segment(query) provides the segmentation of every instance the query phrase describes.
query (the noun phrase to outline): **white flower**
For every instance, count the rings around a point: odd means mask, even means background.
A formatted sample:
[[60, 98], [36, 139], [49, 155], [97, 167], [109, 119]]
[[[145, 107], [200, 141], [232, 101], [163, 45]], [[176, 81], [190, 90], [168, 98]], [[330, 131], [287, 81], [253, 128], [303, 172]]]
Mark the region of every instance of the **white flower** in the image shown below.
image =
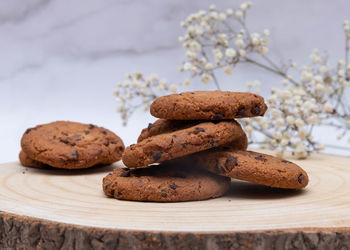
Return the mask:
[[158, 91], [160, 91], [160, 92], [164, 90], [164, 86], [160, 84], [157, 86]]
[[303, 69], [302, 74], [302, 80], [304, 81], [308, 81], [312, 80], [313, 76], [313, 74], [311, 72], [305, 71]]
[[139, 83], [135, 80], [131, 82], [131, 85], [133, 88], [137, 88], [139, 84], [137, 84]]
[[242, 49], [240, 49], [239, 52], [239, 54], [241, 57], [245, 57], [246, 55], [246, 51]]
[[226, 12], [228, 16], [232, 16], [233, 14], [233, 10], [229, 8], [229, 10], [228, 8]]
[[201, 46], [197, 41], [193, 41], [190, 45], [192, 49], [196, 52], [202, 51], [201, 50]]
[[243, 47], [244, 46], [244, 42], [243, 39], [237, 39], [235, 43], [238, 47]]
[[268, 29], [264, 29], [263, 33], [265, 36], [269, 36], [270, 35], [270, 31]]
[[338, 76], [343, 77], [345, 74], [344, 70], [340, 70], [337, 72]]
[[259, 47], [259, 49], [258, 49], [260, 54], [266, 54], [268, 52], [268, 48], [266, 47]]
[[249, 125], [245, 127], [246, 132], [249, 134], [251, 134], [253, 129], [252, 130], [252, 126]]
[[235, 14], [237, 18], [241, 18], [243, 16], [243, 12], [241, 10], [237, 10]]
[[276, 118], [280, 116], [280, 111], [276, 109], [272, 109], [271, 112], [271, 116], [274, 118]]
[[187, 50], [185, 55], [187, 56], [185, 57], [191, 58], [195, 58], [196, 57], [196, 53], [189, 50]]
[[172, 92], [176, 92], [177, 90], [177, 86], [175, 84], [171, 84], [169, 87], [169, 90]]
[[344, 67], [345, 65], [345, 61], [344, 60], [340, 60], [339, 59], [338, 64], [340, 67]]
[[316, 85], [316, 91], [321, 92], [324, 90], [324, 85], [319, 83]]
[[232, 67], [231, 66], [227, 66], [226, 68], [225, 66], [224, 72], [225, 74], [230, 75], [232, 72]]
[[301, 119], [299, 118], [295, 120], [295, 124], [297, 127], [301, 127], [304, 126], [304, 121]]
[[318, 83], [323, 81], [323, 80], [322, 76], [318, 75], [316, 75], [316, 77], [315, 75], [313, 79]]
[[224, 13], [220, 13], [219, 15], [219, 19], [223, 21], [226, 19], [226, 14]]
[[243, 3], [240, 5], [240, 7], [243, 11], [244, 10], [248, 9], [248, 8], [252, 5], [247, 2]]
[[333, 106], [330, 104], [332, 103], [326, 102], [323, 107], [324, 111], [328, 113], [332, 112], [333, 110]]
[[207, 63], [205, 66], [205, 69], [208, 70], [212, 70], [213, 69], [213, 65], [211, 63]]
[[280, 143], [281, 146], [287, 146], [289, 144], [289, 140], [285, 139], [282, 139]]
[[307, 118], [307, 122], [310, 124], [315, 124], [318, 118], [317, 115], [313, 114], [311, 115]]
[[275, 123], [277, 127], [280, 127], [284, 125], [284, 120], [282, 118], [278, 118], [276, 121], [276, 123]]
[[203, 83], [207, 83], [211, 81], [212, 79], [212, 77], [211, 76], [207, 74], [203, 74], [202, 77], [202, 81]]
[[211, 4], [209, 7], [209, 10], [214, 11], [212, 10], [216, 10], [216, 5], [215, 4]]
[[227, 57], [232, 58], [236, 56], [236, 51], [232, 48], [228, 48], [227, 50], [226, 48], [225, 54]]
[[321, 73], [323, 73], [327, 72], [328, 69], [326, 65], [322, 65], [319, 69], [320, 74]]
[[294, 124], [295, 120], [293, 116], [287, 116], [286, 119], [287, 123], [290, 125]]
[[308, 133], [304, 130], [300, 130], [298, 133], [299, 138], [301, 139], [305, 139], [305, 138], [307, 134]]
[[275, 95], [271, 95], [268, 99], [269, 102], [272, 103], [276, 103], [277, 99], [277, 96]]
[[186, 70], [191, 70], [193, 65], [189, 62], [186, 62], [183, 67], [185, 71]]
[[188, 79], [186, 79], [185, 78], [184, 83], [186, 86], [190, 85], [190, 80]]
[[278, 139], [282, 139], [282, 133], [277, 131], [278, 132], [274, 132], [273, 135], [274, 137]]
[[257, 33], [252, 33], [251, 36], [251, 38], [253, 45], [258, 45], [260, 41], [260, 35]]

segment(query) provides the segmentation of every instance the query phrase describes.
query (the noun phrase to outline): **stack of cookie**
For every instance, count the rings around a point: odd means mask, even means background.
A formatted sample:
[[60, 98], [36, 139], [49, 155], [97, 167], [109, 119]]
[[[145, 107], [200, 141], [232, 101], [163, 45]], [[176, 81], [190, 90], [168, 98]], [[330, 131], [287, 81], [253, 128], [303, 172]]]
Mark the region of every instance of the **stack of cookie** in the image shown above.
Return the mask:
[[101, 164], [110, 164], [120, 160], [124, 149], [124, 145], [121, 139], [115, 134], [107, 129], [90, 124], [84, 124], [75, 122], [63, 121], [57, 121], [51, 123], [40, 125], [26, 130], [21, 139], [21, 145], [22, 149], [19, 155], [20, 161], [22, 165], [30, 167], [35, 167], [39, 168], [48, 166], [56, 168], [67, 169], [78, 169], [87, 168]]
[[233, 119], [248, 117], [263, 116], [267, 109], [264, 99], [256, 94], [248, 93], [213, 91], [196, 91], [160, 97], [151, 104], [151, 114], [161, 119], [143, 129], [138, 139], [138, 143], [127, 147], [122, 157], [123, 162], [128, 168], [116, 170], [104, 178], [103, 183], [104, 192], [108, 195], [118, 199], [167, 202], [176, 201], [199, 200], [218, 197], [224, 194], [230, 186], [230, 178], [235, 178], [269, 186], [283, 188], [300, 189], [306, 186], [308, 182], [307, 174], [298, 166], [293, 163], [272, 156], [246, 150], [248, 144], [246, 135], [238, 122]]

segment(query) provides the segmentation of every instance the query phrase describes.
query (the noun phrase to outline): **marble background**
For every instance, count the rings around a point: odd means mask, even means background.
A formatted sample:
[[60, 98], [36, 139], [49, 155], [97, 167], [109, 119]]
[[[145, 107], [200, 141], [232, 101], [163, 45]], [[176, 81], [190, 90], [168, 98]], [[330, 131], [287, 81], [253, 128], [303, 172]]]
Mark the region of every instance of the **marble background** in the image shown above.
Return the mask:
[[[134, 143], [141, 129], [154, 119], [148, 114], [141, 111], [131, 119], [128, 127], [123, 127], [116, 111], [116, 102], [112, 92], [117, 82], [123, 80], [125, 73], [138, 70], [147, 74], [155, 72], [173, 81], [181, 81], [185, 76], [176, 71], [183, 58], [183, 50], [176, 39], [182, 32], [179, 22], [192, 12], [208, 7], [213, 2], [205, 0], [179, 1], [161, 0], [77, 0], [73, 1], [63, 0], [10, 0], [0, 2], [0, 120], [0, 162], [15, 161], [20, 148], [19, 143], [22, 134], [28, 127], [55, 120], [70, 120], [100, 124], [118, 133], [127, 144]], [[344, 19], [350, 19], [350, 1], [342, 0], [277, 1], [273, 0], [256, 0], [249, 15], [248, 24], [252, 30], [270, 29], [272, 41], [270, 48], [272, 56], [279, 60], [293, 59], [300, 64], [306, 61], [313, 48], [326, 49], [334, 60], [344, 57], [344, 43], [342, 24]], [[224, 88], [234, 90], [244, 85], [246, 81], [258, 79], [267, 87], [279, 84], [280, 79], [268, 73], [252, 67], [239, 67], [231, 77], [223, 80]], [[339, 144], [328, 131], [320, 130], [318, 138], [326, 144]], [[219, 9], [238, 6], [242, 1], [216, 0], [216, 4]], [[202, 86], [197, 80], [189, 89], [215, 88], [213, 85]], [[349, 155], [349, 151], [338, 151], [329, 148], [327, 152], [344, 153]], [[269, 87], [262, 94], [267, 95]]]

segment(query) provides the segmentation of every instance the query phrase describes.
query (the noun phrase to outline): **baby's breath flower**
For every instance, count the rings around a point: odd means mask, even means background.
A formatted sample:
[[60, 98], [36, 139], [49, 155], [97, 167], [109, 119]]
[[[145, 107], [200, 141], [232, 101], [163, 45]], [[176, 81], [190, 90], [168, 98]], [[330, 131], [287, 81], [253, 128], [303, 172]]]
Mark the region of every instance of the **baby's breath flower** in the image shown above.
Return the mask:
[[202, 77], [202, 82], [206, 84], [207, 83], [209, 83], [212, 79], [212, 77], [211, 76], [207, 74], [203, 74]]
[[226, 49], [225, 54], [227, 57], [232, 58], [236, 56], [236, 52], [235, 49], [231, 48], [227, 48], [229, 49]]

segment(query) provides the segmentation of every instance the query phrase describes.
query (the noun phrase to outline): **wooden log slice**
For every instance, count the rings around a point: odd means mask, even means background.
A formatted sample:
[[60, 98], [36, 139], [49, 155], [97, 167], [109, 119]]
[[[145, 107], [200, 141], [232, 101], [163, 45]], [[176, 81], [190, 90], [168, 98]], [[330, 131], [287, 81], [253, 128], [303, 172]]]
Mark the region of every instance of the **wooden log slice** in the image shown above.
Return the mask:
[[274, 189], [240, 181], [232, 181], [231, 189], [224, 197], [205, 201], [174, 203], [161, 203], [121, 201], [105, 197], [101, 187], [102, 178], [117, 165], [76, 171], [25, 168], [16, 163], [0, 164], [0, 248], [19, 249], [134, 249], [143, 248], [162, 249], [166, 248], [173, 249], [308, 249], [317, 247], [321, 249], [350, 249], [350, 158], [318, 154], [307, 160], [295, 162], [303, 167], [309, 174], [310, 182], [304, 191]]

